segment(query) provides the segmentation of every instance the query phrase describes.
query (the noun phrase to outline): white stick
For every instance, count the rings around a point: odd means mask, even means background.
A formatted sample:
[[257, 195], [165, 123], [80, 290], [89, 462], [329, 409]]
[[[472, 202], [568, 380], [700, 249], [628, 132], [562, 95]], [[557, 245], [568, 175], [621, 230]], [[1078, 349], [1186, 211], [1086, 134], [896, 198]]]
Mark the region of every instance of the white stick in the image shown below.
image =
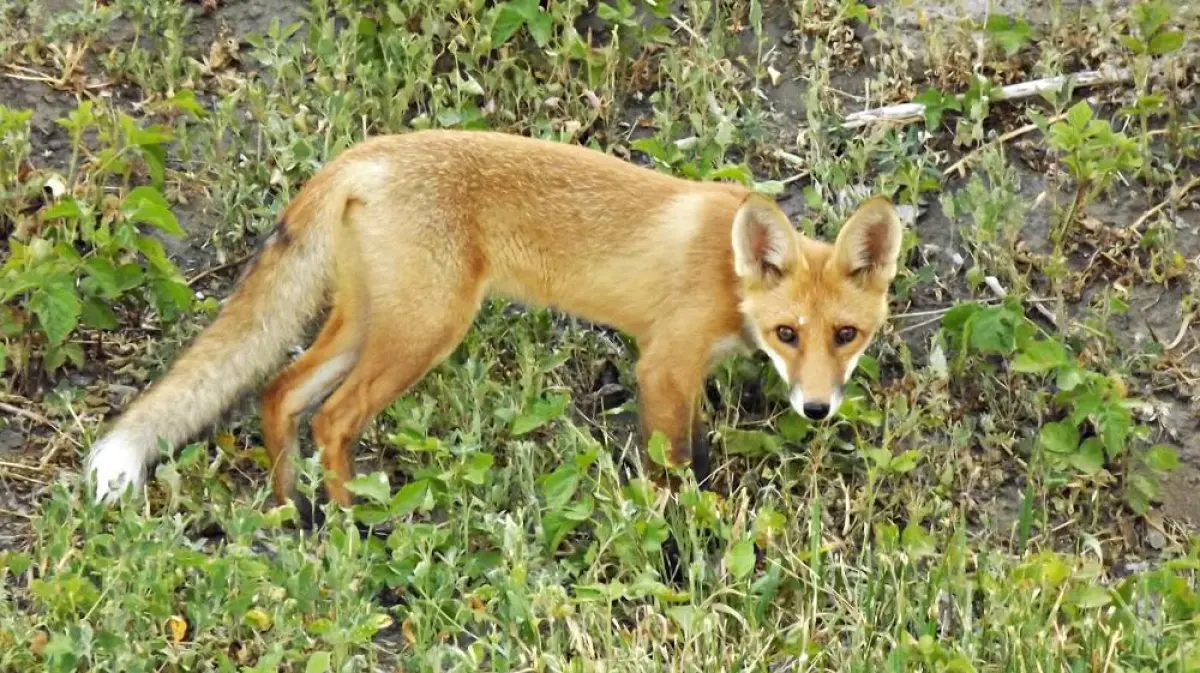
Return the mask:
[[[1045, 92], [1060, 89], [1070, 80], [1077, 87], [1092, 86], [1124, 82], [1129, 80], [1131, 76], [1127, 69], [1112, 69], [1097, 71], [1086, 71], [1069, 75], [1056, 76], [1004, 86], [997, 91], [992, 100], [997, 101], [1022, 99]], [[916, 121], [924, 116], [925, 105], [920, 103], [906, 103], [852, 113], [846, 117], [842, 127], [848, 129], [857, 128], [880, 121]]]

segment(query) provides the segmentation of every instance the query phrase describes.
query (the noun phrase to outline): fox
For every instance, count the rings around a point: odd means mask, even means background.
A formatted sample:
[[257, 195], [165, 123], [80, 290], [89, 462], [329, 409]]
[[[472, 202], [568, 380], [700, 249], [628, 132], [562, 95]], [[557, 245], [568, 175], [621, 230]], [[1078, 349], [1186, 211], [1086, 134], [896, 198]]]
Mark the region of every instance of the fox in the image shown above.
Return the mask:
[[[196, 436], [272, 374], [259, 396], [263, 445], [269, 457], [271, 489], [276, 503], [303, 502], [296, 488], [299, 418], [308, 412], [327, 499], [342, 506], [352, 505], [353, 449], [368, 422], [454, 352], [490, 296], [548, 308], [623, 332], [636, 342], [641, 445], [658, 432], [665, 439], [667, 462], [706, 476], [708, 458], [697, 411], [705, 380], [717, 361], [735, 352], [764, 351], [787, 387], [791, 409], [814, 422], [835, 416], [860, 357], [888, 319], [889, 288], [896, 274], [904, 226], [896, 209], [884, 195], [864, 199], [842, 224], [832, 244], [801, 233], [774, 199], [739, 183], [682, 178], [581, 145], [484, 130], [422, 130], [370, 137], [340, 152], [313, 175], [285, 207], [215, 318], [91, 447], [84, 464], [97, 501], [111, 503], [125, 491], [142, 487], [162, 441], [171, 450]], [[314, 341], [284, 368], [290, 349], [323, 316]]]

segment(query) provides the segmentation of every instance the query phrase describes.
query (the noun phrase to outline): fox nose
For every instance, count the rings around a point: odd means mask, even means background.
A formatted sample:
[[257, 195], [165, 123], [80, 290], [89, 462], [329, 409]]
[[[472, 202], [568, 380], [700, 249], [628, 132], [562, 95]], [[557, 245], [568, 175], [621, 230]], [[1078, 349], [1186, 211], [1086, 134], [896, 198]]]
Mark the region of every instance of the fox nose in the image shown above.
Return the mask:
[[805, 417], [811, 420], [823, 420], [830, 414], [830, 404], [821, 402], [806, 402], [802, 408], [803, 413]]

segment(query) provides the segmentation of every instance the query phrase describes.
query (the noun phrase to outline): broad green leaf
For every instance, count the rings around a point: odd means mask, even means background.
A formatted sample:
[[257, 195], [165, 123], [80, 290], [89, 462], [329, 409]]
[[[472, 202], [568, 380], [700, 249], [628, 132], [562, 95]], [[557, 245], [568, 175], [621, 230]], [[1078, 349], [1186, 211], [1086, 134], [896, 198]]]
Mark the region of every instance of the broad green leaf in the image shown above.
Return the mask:
[[1068, 593], [1067, 600], [1070, 603], [1082, 609], [1090, 609], [1103, 607], [1109, 604], [1112, 599], [1110, 592], [1104, 587], [1094, 584], [1085, 584], [1076, 587]]
[[1093, 115], [1092, 107], [1085, 101], [1081, 100], [1071, 107], [1067, 113], [1067, 119], [1073, 129], [1079, 131], [1083, 131], [1091, 120]]
[[873, 447], [865, 447], [860, 450], [873, 462], [875, 467], [884, 470], [890, 465], [892, 458], [891, 452], [887, 448]]
[[429, 492], [429, 484], [427, 480], [421, 479], [407, 484], [399, 490], [391, 502], [390, 508], [393, 515], [398, 516], [406, 515], [425, 505]]
[[305, 673], [328, 673], [331, 669], [332, 665], [331, 660], [331, 654], [328, 652], [317, 652], [310, 657], [305, 668]]
[[526, 25], [534, 39], [536, 44], [540, 47], [545, 47], [549, 42], [552, 35], [553, 23], [553, 18], [551, 14], [545, 11], [541, 11], [526, 20]]
[[664, 165], [671, 166], [683, 160], [683, 153], [674, 143], [668, 142], [664, 143], [661, 139], [654, 137], [648, 137], [633, 141], [630, 145], [631, 149], [644, 153]]
[[1040, 340], [1032, 343], [1025, 347], [1013, 360], [1012, 367], [1013, 371], [1028, 373], [1042, 373], [1053, 370], [1068, 363], [1066, 351], [1060, 343], [1050, 340]]
[[1099, 413], [1106, 405], [1105, 401], [1097, 390], [1085, 388], [1073, 394], [1072, 404], [1073, 408], [1067, 420], [1078, 427], [1093, 414]]
[[164, 320], [171, 321], [179, 315], [190, 308], [193, 297], [192, 292], [186, 284], [166, 279], [156, 279], [152, 284], [154, 304], [156, 309]]
[[780, 416], [775, 423], [777, 431], [784, 440], [791, 442], [797, 442], [803, 439], [812, 432], [812, 423], [798, 414], [788, 413]]
[[1184, 33], [1177, 31], [1170, 31], [1161, 33], [1152, 38], [1149, 44], [1148, 49], [1151, 55], [1158, 56], [1177, 51], [1183, 46], [1185, 39]]
[[172, 135], [169, 129], [160, 125], [155, 125], [144, 129], [137, 126], [131, 119], [132, 124], [126, 126], [127, 138], [130, 144], [143, 147], [163, 144], [172, 140]]
[[549, 512], [542, 518], [542, 527], [547, 550], [552, 552], [556, 551], [566, 537], [579, 526], [579, 522], [566, 517], [562, 512]]
[[593, 513], [595, 504], [594, 499], [590, 496], [584, 496], [578, 501], [561, 510], [561, 514], [569, 520], [581, 522], [590, 519]]
[[992, 35], [1005, 51], [1008, 56], [1015, 54], [1023, 45], [1030, 41], [1031, 29], [1028, 23], [998, 14], [993, 14], [986, 23], [985, 28]]
[[868, 354], [863, 354], [857, 362], [856, 372], [861, 372], [868, 378], [873, 381], [878, 381], [880, 376], [880, 366], [877, 359]]
[[936, 129], [940, 123], [944, 110], [961, 110], [961, 103], [956, 97], [945, 95], [933, 88], [927, 88], [923, 93], [914, 98], [914, 102], [924, 104], [924, 113], [926, 126], [932, 130]]
[[769, 506], [765, 506], [757, 512], [753, 526], [753, 531], [758, 542], [761, 546], [765, 546], [768, 542], [778, 536], [782, 535], [787, 524], [787, 519], [786, 515], [773, 509]]
[[493, 454], [487, 453], [476, 453], [468, 461], [463, 475], [463, 479], [468, 482], [477, 485], [482, 485], [486, 480], [486, 474], [490, 470], [494, 463], [494, 458]]
[[[140, 148], [140, 153], [147, 166], [153, 184], [157, 187], [162, 187], [164, 180], [167, 156], [166, 149], [160, 145], [145, 145]], [[175, 217], [171, 215], [172, 220]]]
[[640, 535], [640, 546], [642, 550], [648, 553], [657, 553], [662, 550], [662, 545], [670, 536], [670, 531], [665, 521], [660, 517], [649, 522], [643, 523], [639, 523], [636, 527]]
[[905, 474], [911, 471], [915, 468], [921, 457], [920, 451], [915, 450], [907, 450], [902, 453], [893, 457], [889, 462], [887, 470], [892, 473], [897, 474]]
[[25, 553], [13, 551], [7, 551], [0, 555], [0, 568], [6, 568], [11, 574], [11, 576], [19, 576], [25, 573], [31, 564], [31, 558]]
[[40, 212], [41, 217], [48, 219], [57, 219], [61, 218], [78, 219], [82, 217], [83, 211], [79, 203], [73, 198], [66, 197], [57, 203], [45, 209]]
[[981, 353], [1007, 355], [1016, 348], [1016, 323], [1020, 317], [1006, 306], [993, 306], [984, 308], [974, 315], [970, 321], [970, 336], [971, 346]]
[[679, 605], [667, 609], [667, 614], [680, 628], [686, 634], [690, 634], [698, 629], [704, 619], [704, 612], [699, 608], [693, 605]]
[[531, 21], [540, 13], [544, 13], [539, 0], [509, 0], [507, 6], [517, 13], [527, 22]]
[[1120, 35], [1119, 40], [1123, 46], [1136, 54], [1145, 54], [1147, 51], [1147, 45], [1140, 39], [1131, 35]]
[[1078, 451], [1068, 456], [1068, 461], [1081, 472], [1088, 475], [1093, 475], [1103, 469], [1105, 456], [1103, 443], [1097, 437], [1089, 437], [1082, 442]]
[[62, 348], [66, 355], [67, 359], [77, 367], [82, 367], [84, 363], [84, 353], [81, 345], [77, 343], [63, 343]]
[[1100, 433], [1110, 459], [1116, 458], [1125, 450], [1133, 421], [1131, 413], [1125, 407], [1110, 405], [1100, 411], [1098, 421]]
[[1059, 389], [1066, 392], [1072, 391], [1083, 382], [1083, 376], [1079, 369], [1075, 367], [1070, 367], [1059, 370], [1056, 380], [1056, 384]]
[[183, 110], [192, 114], [198, 118], [205, 118], [208, 114], [204, 107], [196, 101], [195, 92], [185, 89], [179, 91], [164, 102], [168, 105], [177, 109]]
[[901, 543], [906, 551], [915, 558], [927, 557], [936, 554], [936, 545], [933, 536], [926, 532], [920, 524], [915, 521], [910, 521], [901, 534]]
[[511, 431], [516, 436], [524, 435], [561, 416], [566, 409], [567, 397], [561, 394], [553, 394], [538, 400], [527, 411], [513, 419]]
[[1080, 439], [1078, 429], [1067, 421], [1059, 421], [1046, 424], [1039, 433], [1039, 440], [1044, 449], [1053, 453], [1066, 454], [1074, 453], [1079, 446]]
[[650, 458], [656, 465], [667, 467], [675, 467], [669, 464], [669, 459], [668, 450], [670, 442], [666, 435], [659, 431], [654, 431], [648, 443], [647, 450]]
[[119, 321], [109, 305], [93, 297], [88, 297], [83, 304], [81, 315], [82, 322], [91, 328], [110, 330], [119, 327]]
[[28, 306], [30, 311], [36, 315], [40, 325], [47, 336], [51, 344], [61, 344], [75, 328], [82, 311], [82, 305], [76, 292], [72, 278], [64, 274], [56, 274], [45, 279], [41, 286], [32, 291]]
[[1163, 3], [1152, 1], [1139, 3], [1133, 7], [1133, 14], [1144, 37], [1154, 35], [1171, 17], [1170, 9]]
[[353, 506], [353, 514], [355, 521], [367, 526], [378, 526], [389, 520], [391, 515], [389, 510], [383, 506], [377, 505], [357, 504]]
[[748, 539], [736, 543], [728, 550], [725, 562], [726, 568], [738, 581], [745, 578], [753, 571], [756, 564], [756, 558], [753, 541]]
[[128, 291], [140, 286], [144, 280], [144, 271], [142, 265], [132, 262], [116, 267], [115, 276], [117, 287], [121, 293]]
[[107, 298], [117, 298], [122, 292], [121, 282], [118, 277], [117, 268], [109, 258], [95, 255], [84, 261], [84, 267], [90, 276], [97, 284]]
[[956, 335], [962, 336], [962, 331], [966, 330], [966, 325], [976, 313], [983, 310], [983, 306], [971, 301], [958, 305], [946, 312], [946, 316], [942, 316], [942, 327]]
[[176, 271], [175, 267], [169, 260], [162, 245], [161, 241], [151, 236], [140, 235], [135, 238], [136, 249], [143, 254], [154, 269], [166, 275], [174, 275]]
[[608, 3], [598, 3], [596, 7], [597, 16], [606, 22], [611, 23], [619, 22], [624, 17], [618, 8]]
[[79, 344], [66, 342], [61, 344], [48, 346], [43, 356], [43, 367], [46, 372], [53, 374], [68, 361], [72, 362], [76, 367], [82, 367], [84, 360], [84, 356], [82, 348]]
[[843, 10], [847, 18], [861, 22], [866, 22], [869, 17], [869, 12], [866, 4], [853, 0], [843, 3]]
[[1131, 488], [1150, 502], [1158, 501], [1160, 497], [1158, 483], [1153, 479], [1143, 474], [1133, 474], [1129, 476], [1128, 485]]
[[517, 10], [513, 8], [511, 4], [505, 4], [500, 7], [491, 31], [492, 47], [499, 47], [508, 41], [524, 24], [525, 20]]
[[388, 502], [390, 497], [390, 487], [387, 475], [379, 471], [359, 476], [347, 482], [345, 486], [351, 493], [368, 499], [379, 504], [384, 504]]
[[734, 180], [746, 184], [753, 180], [753, 174], [751, 170], [743, 164], [730, 163], [720, 167], [709, 173], [708, 177], [712, 180]]
[[1175, 448], [1167, 445], [1160, 444], [1152, 447], [1146, 454], [1144, 459], [1147, 467], [1158, 472], [1171, 472], [1178, 468], [1179, 464], [1179, 454]]
[[546, 477], [543, 482], [542, 487], [543, 495], [546, 499], [549, 509], [559, 509], [566, 505], [574, 495], [579, 481], [579, 475], [574, 465], [565, 465]]
[[786, 183], [775, 180], [768, 180], [766, 181], [757, 181], [753, 182], [752, 187], [756, 192], [769, 196], [777, 196], [786, 191]]
[[733, 455], [759, 456], [772, 454], [778, 452], [780, 445], [779, 437], [773, 433], [757, 430], [746, 430], [731, 428], [722, 432], [726, 453]]
[[46, 348], [46, 350], [42, 357], [42, 364], [45, 372], [52, 374], [65, 364], [67, 357], [65, 350], [59, 347], [51, 345]]
[[1145, 514], [1151, 509], [1152, 504], [1148, 498], [1133, 488], [1127, 488], [1124, 495], [1127, 503], [1131, 510], [1136, 514], [1140, 516]]
[[184, 233], [165, 198], [154, 187], [140, 186], [131, 191], [122, 202], [122, 210], [131, 220], [151, 225], [173, 236], [180, 236]]

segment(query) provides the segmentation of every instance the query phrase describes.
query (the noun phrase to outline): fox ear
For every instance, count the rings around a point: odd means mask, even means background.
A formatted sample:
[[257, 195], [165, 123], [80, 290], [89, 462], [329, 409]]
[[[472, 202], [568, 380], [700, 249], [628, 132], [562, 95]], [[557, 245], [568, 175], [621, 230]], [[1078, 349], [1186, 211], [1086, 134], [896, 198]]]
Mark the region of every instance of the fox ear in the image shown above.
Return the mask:
[[896, 274], [903, 230], [903, 224], [899, 215], [889, 200], [884, 197], [873, 197], [863, 203], [843, 225], [835, 242], [835, 259], [841, 272], [847, 276], [867, 276], [876, 281], [885, 284], [890, 283]]
[[771, 200], [755, 193], [750, 195], [738, 210], [733, 221], [732, 236], [735, 270], [738, 276], [745, 281], [756, 282], [774, 282], [793, 269], [799, 260], [797, 233], [781, 209]]

